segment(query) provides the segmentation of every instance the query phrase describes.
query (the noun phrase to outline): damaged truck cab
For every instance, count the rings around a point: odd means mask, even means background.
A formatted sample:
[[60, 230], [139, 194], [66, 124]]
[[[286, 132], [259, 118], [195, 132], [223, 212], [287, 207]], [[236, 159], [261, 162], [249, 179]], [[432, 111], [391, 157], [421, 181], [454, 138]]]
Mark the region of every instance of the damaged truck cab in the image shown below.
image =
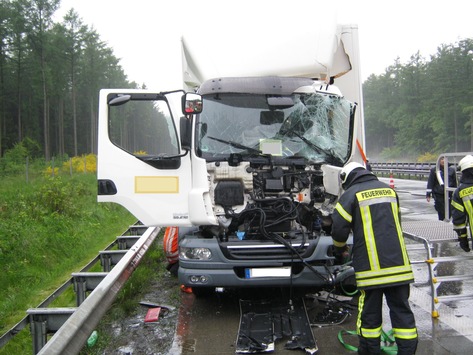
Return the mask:
[[[332, 62], [307, 74], [223, 77], [200, 80], [197, 69], [187, 65], [185, 72], [192, 80], [184, 80], [187, 88], [195, 86], [195, 90], [181, 90], [166, 92], [153, 92], [148, 90], [104, 89], [100, 94], [98, 161], [99, 201], [120, 203], [146, 225], [189, 227], [179, 238], [179, 282], [193, 288], [196, 293], [220, 287], [301, 286], [321, 287], [343, 281], [351, 272], [350, 267], [335, 265], [332, 254], [331, 215], [341, 193], [339, 173], [344, 164], [351, 161], [363, 162], [364, 135], [358, 57], [357, 28], [353, 26], [338, 27], [334, 42]], [[189, 57], [189, 50], [183, 41], [184, 63], [194, 63]]]

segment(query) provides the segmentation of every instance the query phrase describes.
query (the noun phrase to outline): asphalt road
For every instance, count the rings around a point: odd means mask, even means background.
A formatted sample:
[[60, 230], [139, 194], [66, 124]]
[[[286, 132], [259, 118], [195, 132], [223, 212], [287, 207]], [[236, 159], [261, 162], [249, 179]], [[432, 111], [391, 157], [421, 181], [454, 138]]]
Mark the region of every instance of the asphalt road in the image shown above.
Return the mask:
[[[237, 335], [239, 330], [240, 314], [239, 300], [251, 296], [234, 292], [228, 292], [205, 298], [196, 298], [193, 294], [181, 293], [182, 304], [179, 311], [177, 330], [170, 354], [175, 355], [187, 354], [218, 355], [235, 354]], [[419, 336], [418, 355], [473, 354], [473, 318], [470, 301], [459, 301], [440, 306], [440, 318], [432, 318], [432, 299], [429, 295], [429, 287], [411, 286], [411, 305], [416, 317]], [[433, 202], [427, 203], [425, 199], [426, 181], [394, 180], [395, 187], [400, 197], [402, 221], [425, 223], [431, 227], [442, 222], [450, 229], [449, 223], [437, 221], [437, 215], [433, 206]], [[337, 337], [340, 331], [350, 331], [355, 329], [356, 307], [350, 311], [350, 315], [342, 324], [311, 328], [318, 345], [318, 354], [349, 354]], [[324, 309], [327, 303], [313, 299], [306, 302], [309, 319], [312, 319]], [[287, 338], [276, 342], [274, 354], [304, 354], [304, 350], [288, 350], [284, 348]], [[458, 253], [456, 242], [444, 243], [446, 253]], [[383, 318], [385, 323], [383, 327], [386, 331], [390, 329], [388, 309], [385, 305]], [[422, 264], [416, 267], [416, 279], [427, 274]], [[353, 345], [357, 345], [356, 337], [345, 336], [346, 341]], [[281, 290], [274, 290], [273, 297], [280, 297]], [[356, 296], [351, 302], [356, 305]], [[418, 257], [418, 255], [412, 255], [411, 260]], [[302, 296], [314, 290], [307, 290]], [[389, 184], [389, 179], [381, 179]], [[473, 270], [471, 266], [463, 268]]]

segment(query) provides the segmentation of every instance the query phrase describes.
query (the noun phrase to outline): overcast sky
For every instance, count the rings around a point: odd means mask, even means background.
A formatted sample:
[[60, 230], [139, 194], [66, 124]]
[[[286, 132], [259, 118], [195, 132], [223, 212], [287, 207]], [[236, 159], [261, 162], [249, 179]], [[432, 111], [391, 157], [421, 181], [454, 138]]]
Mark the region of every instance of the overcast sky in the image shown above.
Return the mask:
[[[453, 0], [440, 2], [429, 0], [399, 0], [395, 1], [369, 0], [358, 1], [352, 0], [325, 1], [315, 0], [242, 0], [236, 1], [214, 0], [61, 0], [61, 8], [56, 14], [61, 19], [67, 10], [74, 8], [84, 23], [95, 29], [117, 56], [129, 80], [160, 90], [174, 90], [178, 82], [173, 74], [180, 69], [179, 40], [182, 34], [191, 33], [205, 39], [212, 38], [219, 44], [225, 31], [234, 31], [248, 37], [248, 41], [268, 36], [268, 41], [262, 44], [274, 43], [274, 34], [281, 35], [282, 31], [297, 40], [300, 33], [332, 23], [347, 24], [357, 24], [359, 29], [362, 81], [372, 74], [380, 74], [399, 57], [403, 64], [418, 51], [427, 59], [436, 52], [439, 45], [453, 43], [466, 38], [473, 38], [473, 0]], [[285, 51], [281, 48], [281, 57]]]

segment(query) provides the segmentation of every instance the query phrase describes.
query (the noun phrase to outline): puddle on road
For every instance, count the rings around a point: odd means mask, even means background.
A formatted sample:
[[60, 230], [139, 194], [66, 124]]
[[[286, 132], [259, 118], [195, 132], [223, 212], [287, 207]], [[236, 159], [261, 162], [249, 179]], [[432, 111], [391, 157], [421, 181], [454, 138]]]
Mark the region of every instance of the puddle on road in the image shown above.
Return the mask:
[[[416, 282], [411, 288], [411, 295], [410, 300], [416, 315], [416, 321], [420, 336], [435, 338], [439, 339], [446, 336], [450, 331], [455, 331], [463, 335], [473, 342], [473, 310], [471, 306], [471, 300], [467, 301], [462, 299], [448, 301], [436, 303], [433, 309], [432, 304], [431, 287], [429, 283], [429, 277], [428, 268], [426, 263], [413, 265]], [[455, 257], [459, 257], [459, 260], [438, 263], [435, 270], [437, 276], [444, 276], [455, 275], [460, 277], [464, 274], [473, 273], [473, 260], [463, 259], [460, 257], [472, 253], [466, 253], [459, 248], [458, 242], [433, 242], [432, 254], [433, 258], [450, 256]], [[437, 283], [437, 296], [458, 296], [468, 294], [473, 294], [473, 280], [467, 279], [462, 280], [446, 281]], [[416, 260], [426, 260], [426, 250], [414, 250], [408, 252], [412, 263]], [[434, 308], [439, 314], [439, 318], [432, 318], [432, 312]], [[423, 309], [425, 312], [416, 311], [416, 308]]]
[[[471, 255], [471, 253], [466, 253], [460, 249], [457, 242], [441, 242], [437, 243], [433, 243], [432, 255], [434, 260], [438, 257], [459, 257], [458, 261], [451, 261], [441, 262], [435, 267], [437, 277], [454, 275], [458, 277], [460, 280], [444, 281], [439, 282], [437, 286], [437, 296], [451, 296], [458, 295], [473, 294], [473, 280], [469, 279], [461, 279], [461, 275], [473, 274], [473, 260], [461, 259], [462, 255]], [[466, 303], [462, 300], [452, 300], [445, 303], [449, 306], [457, 309], [457, 313], [467, 316], [473, 317], [473, 310], [470, 303]], [[413, 265], [416, 281], [416, 283], [428, 283], [429, 279], [428, 267], [426, 263]], [[409, 252], [411, 261], [425, 260], [427, 256], [426, 251], [415, 250]], [[426, 293], [431, 294], [430, 285], [422, 287]]]

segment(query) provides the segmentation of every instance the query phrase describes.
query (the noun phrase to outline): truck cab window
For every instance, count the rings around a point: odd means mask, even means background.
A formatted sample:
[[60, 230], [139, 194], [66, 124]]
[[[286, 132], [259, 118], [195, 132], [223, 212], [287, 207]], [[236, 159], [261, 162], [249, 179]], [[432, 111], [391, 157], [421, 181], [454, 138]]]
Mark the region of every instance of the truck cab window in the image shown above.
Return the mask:
[[132, 95], [131, 100], [118, 106], [109, 106], [109, 132], [110, 140], [116, 145], [122, 149], [138, 157], [167, 157], [179, 155], [179, 150], [177, 134], [167, 101], [161, 100], [151, 100], [135, 99]]

